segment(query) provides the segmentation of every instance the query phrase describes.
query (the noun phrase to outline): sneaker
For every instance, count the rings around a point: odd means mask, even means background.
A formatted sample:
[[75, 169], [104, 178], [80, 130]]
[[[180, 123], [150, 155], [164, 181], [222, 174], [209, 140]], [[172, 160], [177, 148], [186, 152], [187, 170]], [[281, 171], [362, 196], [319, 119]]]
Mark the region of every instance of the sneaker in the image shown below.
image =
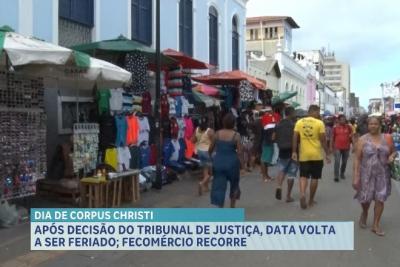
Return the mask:
[[346, 179], [346, 178], [344, 174], [342, 174], [341, 177], [341, 179], [344, 179], [342, 180]]
[[282, 196], [281, 197], [282, 193], [282, 189], [281, 188], [277, 188], [276, 190], [275, 197], [277, 200], [281, 200]]
[[335, 178], [334, 180], [335, 182], [339, 182], [339, 178]]

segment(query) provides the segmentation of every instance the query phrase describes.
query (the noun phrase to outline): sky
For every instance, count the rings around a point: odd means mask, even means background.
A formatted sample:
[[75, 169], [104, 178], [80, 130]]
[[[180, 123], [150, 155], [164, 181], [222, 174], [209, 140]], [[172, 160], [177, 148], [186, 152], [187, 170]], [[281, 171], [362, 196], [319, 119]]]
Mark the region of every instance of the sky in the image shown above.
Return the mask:
[[351, 92], [355, 92], [360, 99], [360, 105], [367, 107], [370, 98], [381, 98], [380, 84], [384, 82], [391, 82], [400, 80], [400, 16], [398, 12], [400, 8], [400, 1], [393, 0], [272, 0], [249, 0], [247, 7], [247, 17], [258, 16], [291, 16], [301, 28], [293, 29], [292, 51], [301, 50], [319, 49], [324, 47], [334, 51], [337, 60], [347, 62], [351, 68]]

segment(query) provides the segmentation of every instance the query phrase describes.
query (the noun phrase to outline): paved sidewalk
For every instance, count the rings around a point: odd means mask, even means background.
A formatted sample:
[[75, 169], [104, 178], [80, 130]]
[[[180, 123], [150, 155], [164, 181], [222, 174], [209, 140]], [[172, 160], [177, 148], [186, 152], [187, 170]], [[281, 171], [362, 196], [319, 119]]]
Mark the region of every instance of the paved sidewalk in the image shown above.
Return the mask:
[[[114, 266], [158, 266], [190, 267], [223, 266], [293, 266], [298, 267], [307, 266], [360, 266], [364, 267], [385, 266], [400, 266], [400, 229], [399, 225], [400, 217], [400, 184], [394, 182], [392, 195], [386, 204], [381, 226], [386, 231], [386, 236], [382, 238], [373, 234], [367, 229], [363, 230], [358, 228], [357, 223], [361, 211], [359, 205], [353, 198], [354, 193], [351, 187], [351, 169], [347, 170], [347, 179], [334, 184], [333, 177], [333, 164], [324, 167], [324, 175], [317, 193], [316, 200], [318, 204], [314, 207], [304, 211], [300, 209], [298, 199], [298, 183], [296, 182], [293, 195], [297, 202], [289, 203], [274, 200], [275, 182], [263, 183], [257, 170], [241, 179], [242, 198], [238, 203], [238, 207], [245, 208], [247, 221], [355, 221], [355, 251], [309, 252], [295, 251], [291, 252], [279, 251], [212, 252], [180, 251], [167, 252], [153, 251], [89, 252], [84, 251], [62, 252], [30, 252], [29, 247], [30, 233], [28, 223], [13, 228], [0, 230], [0, 266], [14, 267], [29, 266], [51, 267], [56, 266], [68, 267], [95, 266], [99, 267]], [[185, 179], [164, 187], [160, 192], [154, 190], [143, 194], [139, 207], [211, 207], [208, 195], [197, 197], [197, 177], [185, 177]], [[287, 193], [284, 186], [283, 197]], [[275, 169], [270, 172], [275, 174]]]

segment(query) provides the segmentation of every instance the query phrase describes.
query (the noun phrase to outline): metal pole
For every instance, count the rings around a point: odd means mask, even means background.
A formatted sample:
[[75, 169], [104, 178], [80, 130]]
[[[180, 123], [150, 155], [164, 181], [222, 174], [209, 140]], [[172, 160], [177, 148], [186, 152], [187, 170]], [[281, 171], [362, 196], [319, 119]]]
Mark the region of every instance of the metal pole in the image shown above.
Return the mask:
[[162, 166], [161, 161], [162, 157], [161, 136], [161, 125], [160, 102], [160, 96], [161, 86], [160, 82], [161, 72], [161, 63], [160, 40], [160, 0], [156, 0], [156, 86], [155, 109], [154, 111], [156, 124], [156, 135], [157, 155], [156, 176], [156, 180], [154, 186], [157, 190], [162, 188]]

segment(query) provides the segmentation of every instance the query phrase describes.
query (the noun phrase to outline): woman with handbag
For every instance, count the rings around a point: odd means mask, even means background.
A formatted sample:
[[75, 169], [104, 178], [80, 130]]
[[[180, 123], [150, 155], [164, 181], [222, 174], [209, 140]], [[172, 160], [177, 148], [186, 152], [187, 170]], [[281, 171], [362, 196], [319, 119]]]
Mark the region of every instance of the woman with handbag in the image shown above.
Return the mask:
[[370, 117], [368, 120], [368, 133], [364, 135], [358, 140], [355, 157], [353, 179], [353, 187], [357, 192], [355, 197], [360, 203], [362, 207], [362, 213], [360, 217], [359, 224], [360, 228], [366, 228], [367, 224], [368, 212], [371, 202], [375, 201], [374, 212], [374, 217], [372, 231], [379, 236], [384, 236], [384, 233], [380, 227], [380, 221], [384, 208], [384, 204], [391, 192], [391, 181], [390, 164], [393, 162], [396, 155], [392, 137], [381, 133], [381, 120], [377, 117]]

